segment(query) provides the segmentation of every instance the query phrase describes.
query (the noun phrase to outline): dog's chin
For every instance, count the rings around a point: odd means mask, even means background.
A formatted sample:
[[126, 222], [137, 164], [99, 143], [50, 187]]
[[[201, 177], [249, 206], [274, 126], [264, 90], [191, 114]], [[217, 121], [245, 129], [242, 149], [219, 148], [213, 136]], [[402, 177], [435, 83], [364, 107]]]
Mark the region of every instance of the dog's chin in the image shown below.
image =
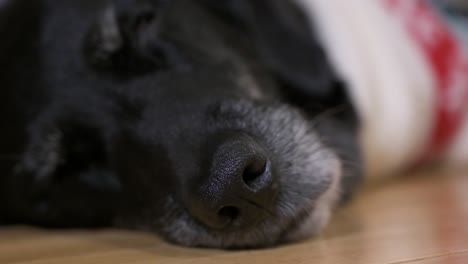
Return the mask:
[[[157, 233], [169, 242], [180, 245], [190, 247], [237, 249], [266, 248], [301, 241], [318, 235], [329, 221], [331, 215], [339, 200], [341, 171], [340, 166], [336, 166], [327, 188], [316, 198], [304, 199], [302, 203], [294, 205], [280, 200], [276, 212], [268, 218], [247, 229], [238, 230], [234, 229], [214, 230], [208, 228], [198, 221], [172, 197], [168, 197], [163, 207], [168, 209], [166, 215], [160, 218], [151, 220], [151, 217], [143, 217], [132, 221], [131, 228]], [[292, 194], [287, 194], [282, 197], [287, 197]], [[128, 222], [124, 226], [129, 227]]]
[[[312, 203], [306, 202], [294, 208], [289, 208], [292, 212], [286, 212], [284, 207], [271, 218], [257, 224], [246, 230], [210, 230], [195, 220], [187, 213], [182, 209], [178, 210], [177, 216], [169, 221], [163, 219], [164, 224], [160, 224], [161, 229], [157, 230], [165, 239], [173, 243], [185, 246], [193, 247], [214, 248], [237, 249], [264, 248], [301, 241], [308, 238], [314, 237], [320, 233], [329, 221], [331, 213], [336, 206], [340, 192], [339, 184], [341, 175], [341, 167], [337, 165], [334, 169], [333, 175], [328, 187], [318, 198], [312, 198], [316, 201]], [[169, 199], [166, 206], [174, 208], [176, 202], [172, 199]]]
[[174, 221], [170, 226], [166, 226], [162, 232], [163, 237], [170, 242], [181, 245], [191, 247], [239, 249], [264, 248], [297, 242], [314, 237], [320, 233], [328, 222], [336, 200], [338, 190], [332, 187], [320, 198], [320, 202], [313, 208], [305, 209], [294, 218], [269, 221], [268, 220], [253, 227], [249, 230], [223, 232], [221, 231], [211, 231], [194, 221], [178, 220]]

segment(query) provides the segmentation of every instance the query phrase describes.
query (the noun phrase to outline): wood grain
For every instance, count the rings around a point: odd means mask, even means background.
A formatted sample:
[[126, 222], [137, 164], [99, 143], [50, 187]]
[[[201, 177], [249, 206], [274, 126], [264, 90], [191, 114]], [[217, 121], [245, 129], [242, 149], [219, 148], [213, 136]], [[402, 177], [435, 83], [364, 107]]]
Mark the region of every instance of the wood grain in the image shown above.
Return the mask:
[[378, 263], [388, 264], [403, 263], [428, 264], [439, 263], [468, 263], [468, 177], [462, 173], [438, 173], [434, 175], [409, 175], [392, 181], [366, 188], [355, 200], [336, 214], [331, 224], [320, 237], [299, 243], [266, 250], [240, 251], [228, 251], [184, 248], [171, 245], [161, 241], [153, 235], [114, 230], [88, 231], [48, 231], [26, 227], [17, 227], [0, 230], [0, 264], [31, 264], [127, 264], [188, 263], [192, 264], [245, 263], [282, 263], [286, 264], [309, 263], [335, 264]]

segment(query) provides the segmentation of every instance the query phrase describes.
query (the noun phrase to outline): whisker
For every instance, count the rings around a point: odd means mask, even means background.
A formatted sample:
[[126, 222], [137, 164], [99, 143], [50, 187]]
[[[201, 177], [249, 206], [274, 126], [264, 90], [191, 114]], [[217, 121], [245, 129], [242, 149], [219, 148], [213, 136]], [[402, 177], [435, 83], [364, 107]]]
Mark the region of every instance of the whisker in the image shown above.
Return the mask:
[[[333, 148], [333, 152], [342, 158], [345, 158], [350, 156], [350, 154], [353, 154], [354, 156], [354, 152], [352, 151], [350, 151], [345, 149], [339, 148]], [[358, 153], [357, 155], [359, 155]]]
[[275, 215], [275, 213], [269, 209], [264, 207], [261, 205], [249, 199], [236, 195], [232, 195], [231, 197], [239, 199], [244, 201], [262, 210], [263, 210], [272, 217], [276, 216]]
[[346, 104], [343, 104], [328, 108], [320, 112], [316, 115], [314, 117], [314, 121], [319, 121], [323, 119], [324, 118], [336, 115], [341, 113], [347, 109], [347, 105]]
[[349, 167], [354, 168], [358, 168], [358, 169], [362, 167], [362, 164], [358, 163], [359, 162], [354, 162], [346, 161], [342, 160], [341, 163], [346, 166]]
[[358, 165], [362, 163], [361, 162], [356, 160], [350, 160], [345, 158], [340, 160], [343, 161], [341, 162], [348, 164], [354, 164]]
[[239, 197], [248, 203], [260, 209], [265, 211], [266, 212], [272, 217], [276, 216], [275, 215], [272, 211], [266, 208], [255, 202], [248, 199], [243, 199], [245, 198]]

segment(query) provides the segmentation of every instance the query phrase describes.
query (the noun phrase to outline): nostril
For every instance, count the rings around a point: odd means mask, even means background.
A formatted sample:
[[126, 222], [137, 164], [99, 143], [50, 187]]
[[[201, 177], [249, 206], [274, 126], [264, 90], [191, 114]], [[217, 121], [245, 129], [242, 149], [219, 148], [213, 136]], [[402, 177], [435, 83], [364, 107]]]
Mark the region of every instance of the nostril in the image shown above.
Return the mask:
[[235, 220], [240, 216], [240, 212], [239, 208], [232, 206], [224, 206], [217, 212], [218, 216], [225, 219], [230, 219], [228, 220], [233, 221]]
[[267, 172], [268, 160], [263, 158], [255, 158], [249, 163], [248, 163], [243, 172], [242, 179], [245, 184], [249, 187], [252, 188], [256, 188], [259, 182], [260, 182]]

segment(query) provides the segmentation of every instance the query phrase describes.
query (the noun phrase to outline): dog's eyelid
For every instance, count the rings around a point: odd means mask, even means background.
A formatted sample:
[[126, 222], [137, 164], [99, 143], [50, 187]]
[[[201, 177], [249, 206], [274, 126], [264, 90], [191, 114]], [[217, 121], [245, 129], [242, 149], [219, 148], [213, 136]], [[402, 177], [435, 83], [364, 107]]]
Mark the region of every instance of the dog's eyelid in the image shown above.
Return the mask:
[[116, 1], [114, 5], [108, 7], [102, 13], [90, 30], [85, 40], [84, 49], [85, 58], [90, 66], [101, 73], [108, 73], [112, 75], [129, 77], [138, 76], [166, 67], [166, 59], [164, 47], [164, 43], [160, 43], [159, 28], [161, 10], [153, 4], [146, 4], [131, 8], [126, 7], [132, 5], [125, 0], [120, 1]]

